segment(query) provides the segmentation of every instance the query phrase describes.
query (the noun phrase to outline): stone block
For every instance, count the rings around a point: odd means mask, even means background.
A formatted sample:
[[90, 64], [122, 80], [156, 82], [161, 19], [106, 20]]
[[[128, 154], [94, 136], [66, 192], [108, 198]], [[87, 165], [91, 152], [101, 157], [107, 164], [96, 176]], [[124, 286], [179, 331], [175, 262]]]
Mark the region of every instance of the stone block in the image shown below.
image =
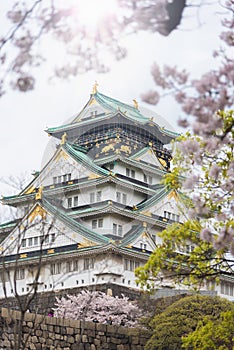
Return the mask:
[[38, 342], [38, 337], [36, 336], [32, 336], [31, 338], [31, 342], [35, 344], [36, 343]]
[[67, 341], [69, 344], [73, 344], [75, 341], [74, 337], [73, 336], [69, 336], [67, 337]]
[[78, 343], [82, 342], [81, 341], [81, 335], [80, 334], [76, 334], [75, 337], [75, 341]]
[[121, 339], [119, 339], [115, 337], [111, 337], [110, 340], [111, 343], [114, 344], [121, 344]]
[[37, 329], [36, 328], [35, 335], [40, 337], [41, 335], [42, 337], [43, 332], [41, 331], [43, 330]]
[[96, 334], [95, 330], [90, 330], [89, 328], [86, 332], [87, 336], [90, 337], [94, 338]]
[[101, 345], [101, 343], [100, 339], [94, 339], [93, 341], [94, 345], [99, 346]]
[[83, 335], [82, 336], [82, 343], [87, 343], [88, 342], [88, 338], [86, 334], [85, 334]]
[[107, 325], [99, 323], [94, 324], [96, 325], [96, 329], [100, 335], [99, 331], [100, 332], [106, 332], [107, 328]]
[[66, 333], [70, 335], [74, 334], [74, 328], [68, 327], [66, 329]]
[[124, 350], [124, 345], [120, 344], [121, 345], [117, 345], [117, 350]]
[[70, 323], [70, 327], [77, 328], [75, 329], [80, 329], [81, 323], [81, 321], [79, 320], [73, 320], [71, 319], [69, 323]]

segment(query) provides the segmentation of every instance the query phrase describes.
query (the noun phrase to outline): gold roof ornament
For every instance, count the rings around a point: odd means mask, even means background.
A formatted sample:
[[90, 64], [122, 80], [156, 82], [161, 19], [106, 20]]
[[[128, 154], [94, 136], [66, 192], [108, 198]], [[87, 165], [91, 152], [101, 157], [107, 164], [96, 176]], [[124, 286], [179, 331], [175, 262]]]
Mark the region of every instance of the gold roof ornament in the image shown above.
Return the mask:
[[98, 84], [96, 80], [95, 83], [93, 87], [92, 94], [96, 94], [97, 92], [97, 88]]
[[37, 200], [41, 200], [42, 198], [42, 196], [43, 186], [40, 186], [37, 193], [36, 192], [35, 199]]
[[67, 138], [67, 134], [65, 131], [63, 135], [62, 134], [61, 143], [59, 144], [64, 145], [65, 143]]
[[134, 106], [137, 110], [138, 108], [138, 103], [136, 99], [133, 99]]

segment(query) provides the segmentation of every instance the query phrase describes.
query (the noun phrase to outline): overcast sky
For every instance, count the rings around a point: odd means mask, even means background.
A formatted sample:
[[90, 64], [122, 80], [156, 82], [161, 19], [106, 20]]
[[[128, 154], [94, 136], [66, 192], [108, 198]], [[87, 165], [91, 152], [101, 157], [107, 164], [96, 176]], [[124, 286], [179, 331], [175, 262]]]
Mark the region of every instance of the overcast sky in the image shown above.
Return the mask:
[[[192, 18], [187, 15], [179, 30], [174, 31], [169, 37], [164, 37], [157, 33], [153, 34], [145, 33], [130, 36], [124, 39], [123, 43], [128, 49], [128, 57], [120, 62], [110, 61], [111, 71], [106, 74], [97, 74], [93, 72], [79, 76], [69, 81], [57, 80], [53, 82], [48, 82], [48, 72], [46, 68], [41, 71], [34, 90], [24, 94], [14, 91], [10, 91], [0, 99], [0, 116], [1, 120], [0, 147], [0, 156], [1, 160], [0, 177], [18, 176], [23, 173], [31, 173], [35, 170], [40, 170], [46, 147], [49, 139], [44, 130], [48, 127], [61, 125], [80, 111], [89, 98], [95, 79], [99, 83], [98, 90], [102, 93], [130, 104], [135, 97], [139, 102], [139, 107], [147, 105], [140, 102], [140, 94], [154, 87], [153, 81], [150, 74], [150, 69], [154, 61], [161, 64], [165, 63], [182, 67], [192, 71], [194, 78], [198, 76], [215, 65], [215, 61], [212, 57], [212, 51], [219, 46], [220, 18], [217, 12], [217, 7], [214, 5], [203, 8], [199, 14], [199, 19], [202, 24], [200, 27], [194, 12]], [[174, 129], [178, 129], [176, 123], [180, 113], [180, 108], [168, 97], [157, 106], [147, 106], [165, 118], [171, 124]], [[4, 16], [8, 1], [0, 1], [0, 19]], [[0, 194], [5, 195], [9, 193], [10, 189], [0, 183]], [[4, 32], [3, 20], [0, 24], [0, 31]], [[48, 49], [48, 56], [52, 51]], [[56, 55], [53, 60], [56, 62]]]

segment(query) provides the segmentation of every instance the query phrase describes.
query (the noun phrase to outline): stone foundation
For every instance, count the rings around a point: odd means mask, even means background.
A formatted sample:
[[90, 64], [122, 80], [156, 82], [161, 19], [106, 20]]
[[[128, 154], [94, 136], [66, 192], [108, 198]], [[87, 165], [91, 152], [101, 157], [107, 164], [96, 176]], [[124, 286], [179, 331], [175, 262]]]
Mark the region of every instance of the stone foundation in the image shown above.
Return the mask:
[[[111, 350], [144, 350], [144, 347], [149, 337], [147, 331], [140, 328], [128, 328], [120, 326], [107, 325], [99, 323], [87, 322], [80, 320], [71, 320], [34, 314], [32, 313], [26, 313], [22, 326], [22, 332], [23, 339], [29, 338], [27, 344], [23, 349], [26, 350], [102, 350], [106, 349]], [[5, 350], [14, 349], [15, 337], [19, 334], [21, 313], [18, 311], [2, 308], [0, 318], [0, 350]]]

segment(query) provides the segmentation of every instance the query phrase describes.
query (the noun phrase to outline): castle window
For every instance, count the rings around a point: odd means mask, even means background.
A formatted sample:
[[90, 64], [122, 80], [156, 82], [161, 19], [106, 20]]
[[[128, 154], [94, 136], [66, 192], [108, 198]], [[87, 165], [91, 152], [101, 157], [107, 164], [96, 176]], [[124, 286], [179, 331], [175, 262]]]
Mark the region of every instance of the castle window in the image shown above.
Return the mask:
[[122, 203], [126, 205], [127, 200], [127, 196], [128, 195], [124, 194], [122, 196]]
[[74, 199], [74, 204], [73, 202], [74, 207], [78, 206], [78, 196], [75, 196]]
[[230, 296], [233, 296], [233, 285], [230, 284]]
[[124, 259], [124, 269], [129, 271], [133, 271], [132, 272], [140, 265], [139, 262], [135, 261], [136, 260]]
[[120, 192], [116, 192], [116, 200], [117, 202], [121, 202], [121, 193]]
[[152, 176], [151, 176], [144, 174], [144, 181], [145, 183], [152, 184]]
[[97, 202], [101, 201], [102, 197], [102, 192], [100, 191], [98, 191], [96, 197]]
[[96, 220], [92, 220], [92, 229], [96, 229], [97, 227], [97, 220], [95, 219]]
[[86, 270], [93, 269], [94, 267], [94, 259], [92, 258], [85, 258], [84, 261], [84, 270]]
[[51, 276], [52, 275], [60, 274], [61, 272], [61, 263], [54, 263], [50, 265]]
[[122, 226], [123, 225], [118, 225], [118, 235], [121, 236], [122, 236], [123, 231]]
[[102, 219], [98, 219], [92, 220], [92, 228], [95, 229], [98, 227], [99, 228], [103, 227], [103, 219], [101, 218]]
[[168, 218], [167, 219], [179, 222], [179, 215], [166, 211], [164, 211], [164, 218]]
[[55, 237], [56, 239], [55, 234], [56, 233], [52, 233], [51, 236], [51, 243], [55, 242]]
[[131, 170], [131, 177], [134, 178], [135, 178], [135, 170]]
[[16, 280], [21, 280], [25, 278], [25, 270], [24, 268], [20, 268], [16, 270], [16, 272], [15, 276]]
[[29, 238], [28, 241], [28, 246], [32, 246], [33, 244], [33, 238]]
[[67, 199], [67, 207], [70, 208], [72, 207], [72, 198], [70, 197], [68, 198]]
[[22, 247], [26, 247], [26, 239], [23, 239], [21, 245]]
[[58, 178], [57, 177], [53, 177], [53, 184], [57, 184], [57, 182]]
[[73, 263], [73, 271], [78, 271], [78, 260], [74, 260]]
[[38, 245], [38, 237], [34, 237], [34, 245]]
[[117, 234], [117, 224], [113, 223], [113, 234]]
[[140, 249], [145, 250], [146, 250], [147, 246], [145, 243], [140, 243]]
[[126, 168], [126, 176], [128, 176], [129, 178], [130, 174], [130, 169], [128, 168]]
[[68, 273], [73, 271], [72, 268], [72, 261], [67, 261], [66, 264], [66, 272]]

